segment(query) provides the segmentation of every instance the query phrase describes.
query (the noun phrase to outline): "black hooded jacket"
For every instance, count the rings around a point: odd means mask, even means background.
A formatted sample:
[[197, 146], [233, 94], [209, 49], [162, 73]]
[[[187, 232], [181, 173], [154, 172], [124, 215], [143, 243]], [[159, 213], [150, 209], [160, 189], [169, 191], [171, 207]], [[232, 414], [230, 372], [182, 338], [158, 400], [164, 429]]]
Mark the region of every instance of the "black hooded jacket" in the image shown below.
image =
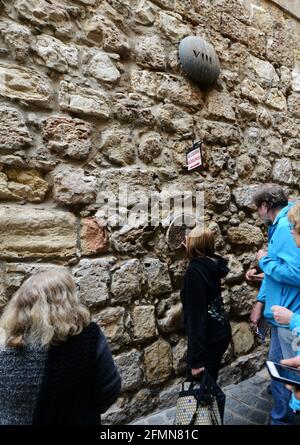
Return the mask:
[[230, 334], [230, 326], [224, 312], [223, 301], [221, 295], [221, 278], [226, 276], [229, 271], [226, 260], [220, 256], [216, 255], [212, 257], [198, 257], [191, 260], [185, 274], [181, 291], [181, 300], [183, 305], [184, 319], [186, 331], [188, 338], [188, 354], [187, 359], [188, 365], [192, 368], [199, 368], [203, 366], [204, 355], [207, 348]]

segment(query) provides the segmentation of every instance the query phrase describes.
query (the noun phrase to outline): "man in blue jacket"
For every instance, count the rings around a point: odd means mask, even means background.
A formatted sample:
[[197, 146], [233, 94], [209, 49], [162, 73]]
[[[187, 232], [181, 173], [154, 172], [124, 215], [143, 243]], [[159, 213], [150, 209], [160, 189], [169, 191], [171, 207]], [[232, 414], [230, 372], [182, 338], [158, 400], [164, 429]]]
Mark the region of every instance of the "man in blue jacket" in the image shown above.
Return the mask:
[[[261, 219], [268, 225], [268, 252], [260, 250], [258, 254], [259, 267], [265, 273], [257, 299], [258, 300], [251, 314], [251, 322], [256, 326], [260, 319], [264, 308], [264, 316], [271, 325], [271, 342], [269, 354], [269, 360], [277, 362], [284, 358], [295, 356], [296, 352], [292, 348], [293, 336], [288, 325], [283, 325], [276, 322], [273, 315], [272, 307], [277, 305], [287, 308], [293, 312], [300, 314], [300, 250], [296, 246], [290, 230], [287, 214], [294, 203], [289, 203], [286, 195], [281, 187], [274, 185], [268, 185], [261, 188], [252, 198]], [[272, 380], [271, 386], [274, 405], [271, 414], [271, 425], [286, 425], [294, 423], [293, 413], [289, 406], [290, 393], [283, 384]]]

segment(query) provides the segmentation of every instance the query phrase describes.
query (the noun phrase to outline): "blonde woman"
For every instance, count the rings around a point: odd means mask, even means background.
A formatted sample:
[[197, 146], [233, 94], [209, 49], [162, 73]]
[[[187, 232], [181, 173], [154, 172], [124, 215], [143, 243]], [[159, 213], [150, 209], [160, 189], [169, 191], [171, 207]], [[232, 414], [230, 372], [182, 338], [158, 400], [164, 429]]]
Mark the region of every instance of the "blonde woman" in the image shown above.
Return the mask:
[[183, 306], [184, 318], [188, 339], [188, 347], [187, 362], [188, 368], [187, 377], [199, 377], [205, 368], [213, 378], [217, 381], [221, 360], [230, 342], [231, 334], [230, 324], [224, 313], [224, 307], [221, 292], [221, 278], [225, 277], [229, 270], [225, 259], [215, 254], [215, 246], [214, 235], [211, 230], [197, 227], [191, 231], [186, 239], [186, 251], [190, 262], [185, 274], [181, 291], [181, 299]]
[[100, 423], [100, 416], [116, 399], [120, 391], [120, 377], [113, 361], [111, 353], [105, 338], [97, 324], [91, 322], [88, 310], [80, 303], [75, 283], [70, 272], [59, 270], [37, 272], [25, 281], [9, 302], [0, 319], [1, 344], [0, 349], [0, 424], [5, 425], [32, 424], [65, 425], [96, 424]]

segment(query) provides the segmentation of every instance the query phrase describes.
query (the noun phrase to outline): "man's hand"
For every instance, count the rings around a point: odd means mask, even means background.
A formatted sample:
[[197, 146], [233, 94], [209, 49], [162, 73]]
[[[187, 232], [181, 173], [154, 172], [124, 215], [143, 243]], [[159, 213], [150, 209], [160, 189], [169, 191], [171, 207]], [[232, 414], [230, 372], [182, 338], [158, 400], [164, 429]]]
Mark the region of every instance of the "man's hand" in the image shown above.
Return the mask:
[[280, 324], [284, 324], [288, 325], [290, 323], [293, 313], [293, 312], [288, 309], [284, 307], [276, 305], [271, 307], [272, 313], [273, 311], [273, 316], [276, 322]]
[[249, 269], [246, 273], [246, 279], [249, 281], [262, 281], [264, 277], [264, 273], [257, 273], [257, 269], [253, 268], [251, 269]]
[[257, 327], [258, 323], [260, 320], [262, 316], [263, 306], [264, 306], [263, 303], [259, 302], [257, 302], [254, 306], [251, 313], [250, 320], [254, 327]]
[[[300, 356], [297, 356], [289, 359], [281, 360], [281, 362], [280, 363], [284, 365], [296, 368], [300, 368]], [[294, 391], [294, 396], [298, 399], [300, 400], [300, 389], [297, 388], [289, 385], [286, 385], [287, 389]]]
[[193, 377], [199, 376], [204, 370], [206, 368], [202, 367], [200, 368], [192, 368], [191, 371]]
[[266, 250], [262, 249], [260, 249], [257, 254], [257, 260], [259, 261], [261, 261], [259, 260], [268, 255], [268, 252]]

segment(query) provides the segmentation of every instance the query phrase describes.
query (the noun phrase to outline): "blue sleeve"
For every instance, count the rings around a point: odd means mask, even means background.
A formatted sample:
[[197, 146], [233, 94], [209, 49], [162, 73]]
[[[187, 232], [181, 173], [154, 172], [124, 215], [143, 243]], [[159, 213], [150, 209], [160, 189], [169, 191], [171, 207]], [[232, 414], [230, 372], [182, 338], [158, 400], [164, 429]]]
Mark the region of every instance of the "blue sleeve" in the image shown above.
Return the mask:
[[264, 273], [269, 276], [276, 281], [281, 283], [300, 287], [300, 264], [298, 267], [292, 266], [281, 260], [274, 260], [268, 256], [264, 256], [259, 262], [259, 266]]
[[257, 301], [262, 303], [265, 304], [266, 297], [265, 286], [265, 281], [264, 278], [261, 284], [259, 292], [257, 296]]
[[296, 411], [300, 411], [300, 400], [295, 397], [293, 393], [292, 394], [289, 405], [291, 409]]
[[297, 335], [300, 336], [300, 314], [295, 313], [294, 312], [290, 321], [289, 327], [291, 331], [297, 330], [296, 331]]

